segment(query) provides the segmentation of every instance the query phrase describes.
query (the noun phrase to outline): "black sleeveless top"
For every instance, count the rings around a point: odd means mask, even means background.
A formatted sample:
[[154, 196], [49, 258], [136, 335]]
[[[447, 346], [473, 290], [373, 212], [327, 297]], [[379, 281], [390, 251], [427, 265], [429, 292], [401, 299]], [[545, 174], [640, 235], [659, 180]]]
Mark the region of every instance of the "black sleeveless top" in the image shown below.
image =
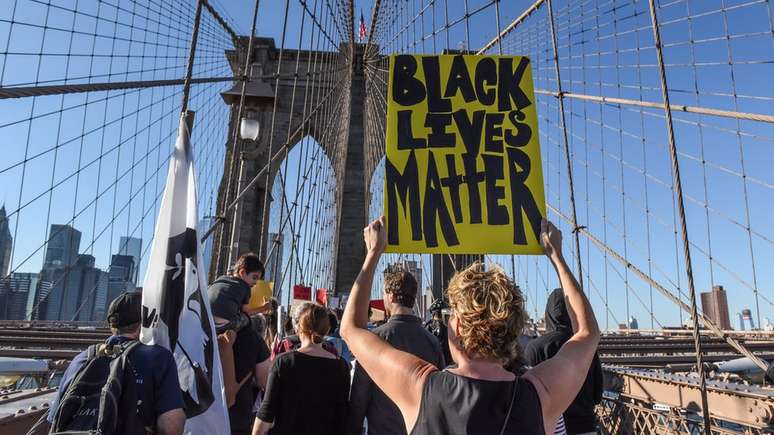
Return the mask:
[[499, 435], [504, 423], [513, 396], [513, 406], [504, 433], [514, 435], [544, 435], [542, 409], [538, 394], [532, 383], [518, 376], [514, 381], [494, 381], [475, 379], [453, 374], [447, 371], [438, 371], [429, 375], [423, 390], [417, 421], [411, 433], [413, 435]]

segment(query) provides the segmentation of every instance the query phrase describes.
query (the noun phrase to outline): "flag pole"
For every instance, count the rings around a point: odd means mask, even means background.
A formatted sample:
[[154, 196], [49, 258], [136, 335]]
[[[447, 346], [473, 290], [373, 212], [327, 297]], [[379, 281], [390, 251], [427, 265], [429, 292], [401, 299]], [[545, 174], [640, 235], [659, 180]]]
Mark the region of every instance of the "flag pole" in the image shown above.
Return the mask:
[[196, 49], [201, 19], [201, 14], [204, 0], [198, 0], [195, 12], [194, 22], [193, 26], [187, 66], [186, 75], [184, 79], [183, 88], [181, 109], [181, 113], [185, 113], [188, 108], [188, 103], [190, 92], [191, 82]]

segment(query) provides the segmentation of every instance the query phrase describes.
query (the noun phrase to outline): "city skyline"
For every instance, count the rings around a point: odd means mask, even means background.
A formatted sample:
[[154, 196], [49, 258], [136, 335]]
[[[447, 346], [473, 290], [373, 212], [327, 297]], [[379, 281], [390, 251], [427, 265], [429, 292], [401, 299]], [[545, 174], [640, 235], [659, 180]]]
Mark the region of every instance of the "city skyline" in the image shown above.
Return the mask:
[[[50, 225], [41, 268], [36, 272], [15, 272], [4, 275], [0, 281], [0, 318], [16, 319], [27, 318], [50, 320], [103, 321], [108, 303], [123, 291], [136, 291], [139, 277], [139, 268], [142, 252], [142, 239], [122, 235], [116, 253], [111, 255], [109, 266], [104, 270], [97, 266], [97, 259], [93, 255], [80, 252], [82, 233], [73, 226], [55, 223]], [[5, 243], [2, 230], [2, 221], [0, 221], [0, 242]], [[0, 253], [4, 248], [0, 244]]]

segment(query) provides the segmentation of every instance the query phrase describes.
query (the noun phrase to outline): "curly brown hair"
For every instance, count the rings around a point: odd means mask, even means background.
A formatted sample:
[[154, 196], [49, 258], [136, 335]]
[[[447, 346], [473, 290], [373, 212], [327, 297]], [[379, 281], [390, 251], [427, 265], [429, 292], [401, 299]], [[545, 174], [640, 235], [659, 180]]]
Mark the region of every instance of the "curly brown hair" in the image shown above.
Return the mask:
[[418, 289], [418, 284], [414, 276], [410, 273], [406, 271], [389, 272], [384, 279], [384, 292], [393, 295], [394, 301], [405, 307], [413, 308], [415, 302]]
[[517, 357], [519, 353], [518, 337], [522, 330], [526, 319], [523, 296], [517, 286], [509, 279], [501, 268], [495, 266], [486, 271], [481, 263], [477, 262], [464, 270], [456, 273], [449, 282], [448, 291], [449, 304], [458, 323], [457, 343], [468, 358], [494, 359], [509, 361]]

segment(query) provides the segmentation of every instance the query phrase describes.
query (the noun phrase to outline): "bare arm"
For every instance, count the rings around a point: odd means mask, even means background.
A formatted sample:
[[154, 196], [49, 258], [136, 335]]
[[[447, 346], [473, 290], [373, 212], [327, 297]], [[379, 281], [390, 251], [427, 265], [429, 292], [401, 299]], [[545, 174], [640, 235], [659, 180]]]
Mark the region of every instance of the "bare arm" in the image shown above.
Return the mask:
[[600, 332], [591, 306], [561, 254], [561, 232], [552, 224], [544, 220], [541, 241], [548, 256], [555, 268], [565, 295], [568, 311], [573, 327], [574, 334], [561, 348], [555, 356], [539, 364], [524, 376], [534, 384], [540, 397], [545, 427], [552, 427], [560, 415], [565, 411], [577, 394], [585, 380], [599, 341]]
[[263, 421], [256, 417], [252, 431], [252, 435], [262, 435], [267, 434], [269, 430], [273, 427], [273, 423], [268, 423]]
[[409, 353], [397, 350], [379, 337], [367, 330], [367, 316], [369, 301], [374, 274], [380, 257], [387, 243], [384, 216], [364, 229], [364, 237], [368, 253], [362, 268], [352, 288], [342, 320], [341, 333], [358, 362], [370, 376], [373, 381], [400, 409], [406, 425], [407, 432], [411, 432], [418, 415], [422, 392], [427, 376], [436, 369], [433, 365]]
[[260, 363], [255, 366], [255, 376], [257, 384], [261, 389], [265, 390], [267, 386], [268, 375], [271, 364], [271, 358], [267, 358], [267, 359]]
[[183, 409], [177, 408], [166, 412], [158, 416], [156, 422], [158, 435], [180, 435], [183, 433], [186, 417]]

